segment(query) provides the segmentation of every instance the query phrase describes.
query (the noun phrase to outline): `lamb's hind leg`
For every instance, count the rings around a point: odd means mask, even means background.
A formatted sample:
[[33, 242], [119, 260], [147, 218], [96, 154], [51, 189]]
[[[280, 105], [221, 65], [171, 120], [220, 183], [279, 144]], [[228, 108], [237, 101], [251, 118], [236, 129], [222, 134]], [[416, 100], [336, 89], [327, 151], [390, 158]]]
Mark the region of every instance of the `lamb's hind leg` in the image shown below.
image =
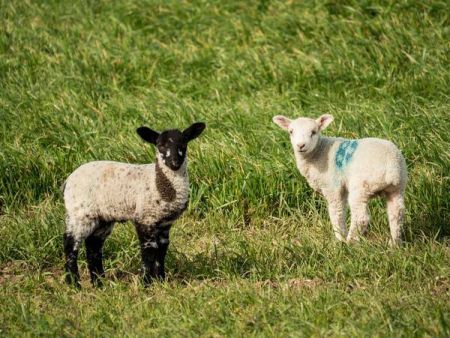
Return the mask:
[[389, 222], [391, 236], [390, 245], [395, 246], [401, 244], [401, 233], [404, 217], [404, 198], [402, 192], [394, 192], [387, 195], [387, 210]]
[[80, 241], [76, 240], [72, 233], [66, 231], [63, 236], [63, 240], [65, 256], [66, 260], [65, 267], [66, 277], [65, 275], [66, 284], [73, 285], [79, 288], [80, 286], [79, 282], [80, 278], [79, 273], [78, 266], [77, 262], [79, 249]]
[[90, 274], [91, 281], [94, 286], [101, 286], [102, 283], [100, 278], [104, 278], [105, 275], [103, 266], [103, 262], [102, 251], [104, 243], [106, 239], [111, 233], [113, 226], [112, 222], [99, 222], [98, 228], [89, 236], [85, 239], [87, 261]]
[[78, 287], [80, 287], [79, 281], [80, 279], [77, 262], [78, 254], [80, 245], [96, 228], [98, 224], [97, 220], [93, 219], [86, 215], [81, 217], [71, 216], [68, 215], [66, 219], [66, 231], [64, 235], [64, 248], [66, 259], [65, 269], [66, 271], [66, 282], [69, 284], [73, 284]]
[[368, 196], [358, 193], [353, 192], [350, 190], [348, 201], [350, 206], [351, 218], [351, 224], [347, 238], [347, 242], [358, 241], [360, 236], [364, 234], [367, 230], [370, 219], [368, 208]]

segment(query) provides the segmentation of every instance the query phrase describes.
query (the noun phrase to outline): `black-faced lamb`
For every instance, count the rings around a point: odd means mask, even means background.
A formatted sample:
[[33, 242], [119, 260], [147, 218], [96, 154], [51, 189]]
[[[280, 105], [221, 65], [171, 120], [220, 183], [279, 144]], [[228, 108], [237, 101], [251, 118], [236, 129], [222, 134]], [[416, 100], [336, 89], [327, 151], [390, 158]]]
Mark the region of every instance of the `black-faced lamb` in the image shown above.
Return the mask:
[[159, 133], [147, 127], [138, 127], [137, 132], [142, 139], [156, 146], [157, 150], [157, 158], [155, 163], [142, 165], [105, 161], [97, 161], [86, 163], [75, 170], [66, 180], [64, 190], [64, 199], [66, 211], [66, 230], [64, 236], [64, 248], [66, 259], [66, 282], [79, 286], [79, 274], [77, 260], [80, 245], [84, 240], [86, 247], [86, 254], [91, 280], [94, 285], [101, 285], [100, 277], [104, 277], [102, 250], [105, 240], [111, 233], [115, 222], [130, 221], [134, 222], [140, 243], [141, 251], [144, 283], [148, 284], [154, 279], [163, 279], [165, 275], [164, 262], [169, 243], [169, 232], [172, 224], [187, 207], [189, 196], [189, 183], [187, 169], [187, 143], [197, 137], [204, 131], [205, 123], [195, 123], [183, 131], [172, 129]]
[[[407, 180], [407, 168], [404, 158], [398, 148], [390, 141], [374, 138], [368, 138], [353, 140], [320, 136], [322, 132], [333, 120], [333, 116], [326, 114], [316, 119], [306, 118], [299, 118], [292, 120], [280, 115], [273, 117], [273, 122], [283, 129], [289, 132], [297, 166], [300, 172], [307, 180], [310, 186], [324, 196], [328, 203], [329, 214], [335, 235], [338, 240], [350, 242], [356, 240], [366, 231], [369, 221], [368, 202], [373, 196], [381, 195], [387, 198], [387, 208], [391, 237], [391, 244], [395, 245], [401, 243], [401, 231], [404, 215], [404, 196]], [[348, 232], [345, 223], [347, 203], [350, 207], [351, 215], [351, 225]]]

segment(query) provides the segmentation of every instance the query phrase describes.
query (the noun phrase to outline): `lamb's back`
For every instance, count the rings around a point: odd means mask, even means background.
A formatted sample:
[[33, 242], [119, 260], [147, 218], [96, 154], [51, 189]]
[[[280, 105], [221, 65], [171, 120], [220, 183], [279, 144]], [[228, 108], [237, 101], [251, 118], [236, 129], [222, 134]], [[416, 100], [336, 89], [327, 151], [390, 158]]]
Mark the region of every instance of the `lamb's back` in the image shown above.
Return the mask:
[[72, 213], [76, 212], [85, 213], [91, 213], [97, 216], [107, 219], [129, 219], [133, 218], [139, 200], [145, 193], [149, 194], [154, 188], [154, 164], [144, 165], [139, 165], [108, 161], [94, 161], [82, 165], [73, 172], [67, 179], [64, 192], [64, 199], [67, 211]]
[[351, 163], [349, 163], [348, 174], [350, 181], [358, 182], [360, 181], [365, 184], [373, 187], [370, 190], [381, 190], [389, 185], [404, 185], [406, 182], [406, 167], [404, 158], [397, 146], [390, 141], [376, 138], [365, 138], [363, 139], [355, 140], [357, 143], [357, 147], [354, 153]]

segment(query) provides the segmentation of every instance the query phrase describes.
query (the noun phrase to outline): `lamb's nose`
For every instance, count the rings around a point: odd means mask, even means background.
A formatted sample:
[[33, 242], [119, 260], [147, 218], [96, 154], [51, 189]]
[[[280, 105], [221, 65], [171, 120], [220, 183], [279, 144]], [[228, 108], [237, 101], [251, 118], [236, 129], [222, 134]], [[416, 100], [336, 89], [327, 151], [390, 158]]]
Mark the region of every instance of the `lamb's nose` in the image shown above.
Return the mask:
[[305, 144], [300, 144], [302, 145], [298, 145], [299, 150], [303, 150], [303, 149], [305, 146]]

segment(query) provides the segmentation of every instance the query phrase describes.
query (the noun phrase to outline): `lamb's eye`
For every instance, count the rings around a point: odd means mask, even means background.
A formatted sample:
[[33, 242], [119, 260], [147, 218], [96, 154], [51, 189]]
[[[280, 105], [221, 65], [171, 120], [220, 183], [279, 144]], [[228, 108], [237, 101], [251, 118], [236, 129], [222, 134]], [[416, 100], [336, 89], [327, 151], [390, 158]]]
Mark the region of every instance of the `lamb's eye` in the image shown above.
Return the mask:
[[311, 133], [311, 137], [312, 136], [316, 134], [316, 131], [312, 131]]
[[291, 134], [293, 134], [293, 130], [289, 130], [289, 134], [293, 135]]

